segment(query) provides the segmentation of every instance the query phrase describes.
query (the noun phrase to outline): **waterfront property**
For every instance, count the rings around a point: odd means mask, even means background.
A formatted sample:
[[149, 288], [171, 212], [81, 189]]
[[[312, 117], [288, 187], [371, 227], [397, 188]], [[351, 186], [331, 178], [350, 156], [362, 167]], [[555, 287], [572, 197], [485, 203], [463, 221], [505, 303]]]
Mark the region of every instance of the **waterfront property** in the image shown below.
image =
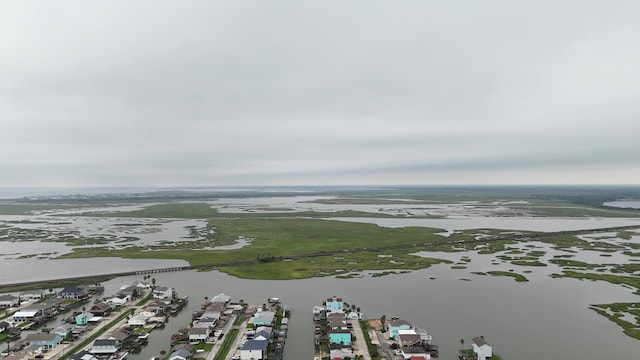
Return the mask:
[[184, 348], [183, 348], [176, 350], [170, 354], [169, 359], [170, 360], [184, 360], [191, 359], [193, 355], [192, 352]]
[[22, 311], [19, 311], [15, 313], [14, 313], [12, 317], [15, 322], [24, 322], [28, 321], [37, 322], [42, 316], [42, 311], [40, 310], [26, 310]]
[[16, 307], [20, 306], [20, 298], [10, 294], [7, 294], [0, 296], [0, 308], [9, 308]]
[[172, 300], [173, 296], [173, 289], [168, 287], [163, 287], [159, 286], [154, 289], [152, 293], [154, 299], [167, 300]]
[[325, 305], [326, 309], [330, 312], [342, 312], [343, 310], [344, 304], [342, 298], [339, 298], [335, 296], [332, 297], [327, 299], [325, 303]]
[[20, 293], [19, 297], [21, 301], [39, 300], [43, 298], [44, 296], [44, 291], [42, 290], [27, 290]]
[[394, 318], [385, 323], [387, 333], [388, 333], [390, 338], [396, 339], [399, 334], [399, 330], [409, 330], [414, 326], [409, 322], [398, 318]]
[[67, 299], [82, 300], [88, 299], [89, 297], [89, 292], [85, 289], [80, 287], [74, 286], [69, 286], [71, 287], [66, 287], [61, 290], [58, 294], [59, 297]]
[[81, 351], [73, 355], [68, 359], [72, 360], [99, 360], [95, 355], [88, 351], [84, 350]]
[[98, 339], [94, 341], [94, 342], [90, 352], [94, 355], [99, 358], [107, 358], [112, 356], [119, 352], [121, 347], [120, 341], [116, 339]]
[[33, 334], [28, 334], [25, 339], [31, 346], [35, 346], [43, 348], [45, 350], [50, 350], [54, 348], [61, 343], [62, 339], [60, 335], [53, 333], [54, 334], [40, 333], [35, 333]]
[[274, 319], [276, 314], [272, 311], [268, 311], [261, 308], [258, 308], [256, 312], [253, 317], [253, 324], [256, 326], [272, 326], [274, 322]]
[[478, 360], [486, 360], [492, 358], [492, 348], [485, 340], [483, 336], [479, 336], [472, 339], [472, 345], [473, 351], [476, 355]]
[[86, 311], [76, 315], [75, 320], [76, 325], [88, 325], [89, 323], [95, 316], [93, 313], [87, 312]]

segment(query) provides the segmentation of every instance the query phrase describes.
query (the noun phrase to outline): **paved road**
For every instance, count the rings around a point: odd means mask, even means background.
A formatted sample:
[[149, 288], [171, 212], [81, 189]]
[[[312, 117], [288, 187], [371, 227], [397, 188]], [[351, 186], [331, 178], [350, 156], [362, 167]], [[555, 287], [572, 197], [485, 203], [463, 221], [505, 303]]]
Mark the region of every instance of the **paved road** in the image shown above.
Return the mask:
[[[206, 360], [213, 360], [227, 336], [229, 335], [229, 331], [231, 330], [236, 319], [237, 315], [234, 314], [230, 316], [230, 317], [227, 321], [222, 330], [222, 332], [224, 335], [222, 339], [217, 340], [209, 353], [206, 358]], [[233, 355], [232, 353], [231, 356]]]
[[380, 355], [383, 357], [386, 357], [386, 359], [395, 359], [395, 356], [393, 351], [389, 346], [389, 344], [385, 336], [381, 331], [377, 330], [375, 332], [378, 339], [380, 345], [379, 348]]
[[360, 325], [359, 321], [356, 320], [352, 321], [353, 331], [356, 335], [356, 340], [354, 344], [354, 355], [362, 355], [364, 358], [364, 360], [371, 360], [371, 359], [365, 339], [365, 337]]

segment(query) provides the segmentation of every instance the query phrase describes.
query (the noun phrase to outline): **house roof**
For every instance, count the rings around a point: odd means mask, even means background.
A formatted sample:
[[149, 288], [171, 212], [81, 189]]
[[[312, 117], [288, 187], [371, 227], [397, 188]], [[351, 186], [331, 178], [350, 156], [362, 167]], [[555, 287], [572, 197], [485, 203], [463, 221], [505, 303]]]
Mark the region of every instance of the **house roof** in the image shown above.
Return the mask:
[[208, 327], [193, 327], [189, 329], [189, 334], [206, 334], [208, 331]]
[[192, 355], [191, 352], [183, 348], [173, 352], [170, 356], [170, 359], [175, 357], [186, 358]]
[[116, 339], [98, 339], [94, 341], [93, 346], [115, 346], [118, 344], [118, 340]]
[[109, 305], [103, 302], [95, 304], [94, 304], [91, 309], [92, 310], [94, 310], [107, 311], [111, 309]]
[[115, 340], [123, 341], [129, 337], [131, 336], [131, 335], [121, 330], [117, 330], [110, 335], [110, 338], [117, 339]]
[[412, 346], [410, 347], [402, 347], [402, 352], [405, 354], [425, 354], [426, 352], [427, 351], [423, 348], [419, 346]]
[[70, 357], [71, 360], [89, 360], [96, 359], [96, 357], [91, 353], [85, 350], [84, 350], [77, 353]]
[[267, 349], [268, 345], [268, 341], [248, 340], [242, 345], [241, 350], [261, 350], [263, 351]]
[[0, 301], [15, 301], [19, 299], [19, 298], [15, 296], [10, 294], [8, 294], [0, 296]]
[[9, 327], [9, 323], [4, 321], [0, 321], [0, 328], [7, 327]]
[[154, 290], [154, 292], [165, 292], [169, 290], [169, 288], [167, 287], [156, 287]]
[[479, 337], [474, 337], [472, 340], [473, 343], [480, 347], [484, 345], [489, 345], [482, 336], [477, 336]]
[[256, 312], [254, 316], [254, 322], [257, 320], [265, 322], [270, 322], [274, 321], [275, 313], [271, 311], [262, 311], [260, 312]]
[[401, 334], [398, 336], [398, 340], [403, 343], [401, 344], [408, 345], [418, 343], [421, 341], [421, 336], [416, 334]]
[[411, 326], [413, 325], [409, 322], [401, 319], [395, 319], [388, 321], [389, 326], [398, 327], [403, 325], [407, 325]]
[[35, 311], [19, 311], [13, 314], [13, 316], [14, 318], [19, 317], [32, 317], [36, 315], [39, 311], [37, 310], [33, 310]]
[[77, 293], [86, 291], [86, 290], [79, 287], [64, 287], [59, 293], [65, 294], [66, 293]]
[[31, 333], [26, 336], [25, 340], [30, 341], [53, 341], [57, 338], [60, 338], [60, 336], [54, 333], [55, 334], [43, 333]]
[[211, 302], [226, 303], [230, 301], [231, 300], [231, 296], [226, 295], [223, 293], [217, 295], [211, 299]]

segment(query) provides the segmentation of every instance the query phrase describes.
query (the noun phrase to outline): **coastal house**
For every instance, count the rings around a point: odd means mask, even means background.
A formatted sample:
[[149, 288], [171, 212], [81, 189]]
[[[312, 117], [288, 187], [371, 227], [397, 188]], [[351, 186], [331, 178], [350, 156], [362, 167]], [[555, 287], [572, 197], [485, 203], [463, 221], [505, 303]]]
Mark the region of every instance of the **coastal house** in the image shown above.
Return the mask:
[[403, 358], [408, 360], [427, 359], [431, 359], [431, 355], [428, 353], [426, 351], [423, 347], [418, 346], [414, 346], [412, 347], [406, 347], [402, 348], [402, 354]]
[[262, 310], [262, 308], [258, 308], [257, 312], [254, 314], [253, 318], [253, 322], [255, 326], [272, 326], [274, 322], [275, 314], [276, 316], [275, 312]]
[[154, 299], [167, 300], [171, 300], [173, 297], [173, 289], [168, 287], [156, 287], [153, 291], [153, 297]]
[[93, 354], [88, 351], [84, 350], [81, 351], [73, 355], [68, 359], [72, 360], [98, 360], [98, 358]]
[[88, 325], [91, 319], [92, 319], [96, 316], [92, 313], [86, 311], [76, 315], [75, 320], [76, 325], [80, 325], [83, 326]]
[[125, 304], [129, 301], [130, 301], [130, 297], [127, 295], [121, 294], [123, 295], [117, 295], [107, 299], [105, 301], [110, 307], [114, 308], [118, 306], [121, 306]]
[[391, 320], [386, 322], [385, 325], [390, 338], [395, 339], [396, 339], [399, 333], [399, 330], [408, 330], [412, 328], [413, 327], [411, 323], [407, 321], [395, 318]]
[[74, 324], [63, 324], [53, 330], [53, 333], [61, 336], [63, 339], [72, 334], [73, 330], [75, 326]]
[[208, 326], [200, 326], [197, 324], [188, 329], [188, 337], [190, 343], [197, 343], [206, 341], [210, 336], [211, 332], [211, 328], [207, 325]]
[[110, 315], [112, 311], [112, 308], [105, 302], [100, 302], [94, 304], [89, 311], [96, 316], [104, 317]]
[[120, 341], [113, 339], [98, 339], [94, 341], [94, 342], [90, 352], [94, 355], [99, 358], [107, 358], [112, 356], [120, 351]]
[[7, 294], [0, 296], [0, 308], [9, 308], [16, 307], [20, 306], [20, 298], [10, 294]]
[[20, 293], [19, 297], [21, 301], [25, 301], [38, 300], [42, 299], [44, 296], [44, 291], [40, 290], [28, 290], [21, 293]]
[[268, 341], [252, 340], [247, 340], [241, 347], [240, 352], [240, 356], [241, 360], [259, 360], [266, 359], [266, 354], [269, 342]]
[[472, 338], [472, 345], [473, 351], [476, 355], [478, 360], [484, 360], [491, 359], [492, 355], [492, 348], [485, 340], [483, 336], [482, 336]]
[[327, 299], [325, 303], [325, 305], [326, 309], [330, 312], [342, 312], [344, 307], [344, 304], [342, 298], [339, 298], [334, 296], [332, 297]]
[[344, 347], [340, 345], [336, 344], [330, 344], [329, 348], [330, 350], [330, 359], [333, 360], [338, 360], [347, 359], [345, 358], [353, 359], [355, 358], [353, 350], [349, 347]]
[[26, 310], [22, 311], [19, 311], [13, 314], [12, 319], [13, 317], [14, 323], [15, 322], [38, 321], [42, 315], [42, 311], [40, 310]]
[[89, 298], [89, 294], [87, 290], [83, 288], [75, 286], [69, 286], [71, 287], [66, 287], [61, 290], [58, 294], [59, 297], [67, 299], [84, 300]]
[[0, 333], [4, 332], [5, 331], [10, 327], [9, 323], [8, 323], [4, 321], [0, 321]]
[[218, 303], [226, 305], [224, 306], [228, 305], [231, 299], [231, 296], [225, 295], [224, 293], [220, 293], [212, 298], [210, 301], [212, 303]]
[[152, 316], [149, 316], [141, 314], [137, 314], [128, 320], [128, 325], [134, 327], [144, 327], [147, 323], [148, 319]]
[[62, 339], [60, 335], [53, 333], [54, 334], [42, 333], [33, 333], [27, 335], [25, 339], [30, 345], [40, 347], [46, 350], [50, 350], [54, 348], [61, 343]]
[[186, 360], [191, 358], [192, 357], [192, 353], [186, 349], [182, 348], [177, 350], [170, 354], [169, 359], [170, 360]]
[[134, 299], [139, 297], [144, 294], [144, 289], [134, 286], [130, 285], [120, 289], [120, 291], [116, 294], [119, 296], [123, 295], [129, 297], [129, 299]]

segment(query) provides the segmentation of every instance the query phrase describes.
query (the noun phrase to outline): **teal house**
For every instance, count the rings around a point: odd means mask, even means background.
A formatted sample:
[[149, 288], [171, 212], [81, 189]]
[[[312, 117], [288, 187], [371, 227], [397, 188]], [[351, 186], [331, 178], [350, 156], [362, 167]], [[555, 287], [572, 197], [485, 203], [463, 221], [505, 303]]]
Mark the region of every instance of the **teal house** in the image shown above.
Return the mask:
[[390, 321], [387, 321], [386, 324], [387, 330], [390, 338], [395, 339], [396, 339], [399, 333], [399, 330], [408, 330], [412, 328], [412, 324], [410, 322], [403, 320], [395, 318]]
[[330, 311], [331, 312], [342, 312], [343, 310], [343, 302], [342, 298], [338, 298], [334, 296], [335, 297], [329, 298], [326, 300], [325, 305], [326, 309]]
[[330, 343], [343, 345], [344, 346], [350, 346], [351, 344], [351, 332], [348, 330], [336, 329], [338, 330], [331, 330], [329, 334], [330, 339]]
[[257, 312], [256, 312], [253, 318], [253, 322], [255, 326], [272, 326], [274, 322], [274, 319], [276, 314], [274, 312], [270, 311], [259, 311]]
[[84, 312], [76, 316], [76, 325], [87, 325], [89, 320], [90, 319], [94, 317], [95, 316], [91, 313], [87, 312]]

